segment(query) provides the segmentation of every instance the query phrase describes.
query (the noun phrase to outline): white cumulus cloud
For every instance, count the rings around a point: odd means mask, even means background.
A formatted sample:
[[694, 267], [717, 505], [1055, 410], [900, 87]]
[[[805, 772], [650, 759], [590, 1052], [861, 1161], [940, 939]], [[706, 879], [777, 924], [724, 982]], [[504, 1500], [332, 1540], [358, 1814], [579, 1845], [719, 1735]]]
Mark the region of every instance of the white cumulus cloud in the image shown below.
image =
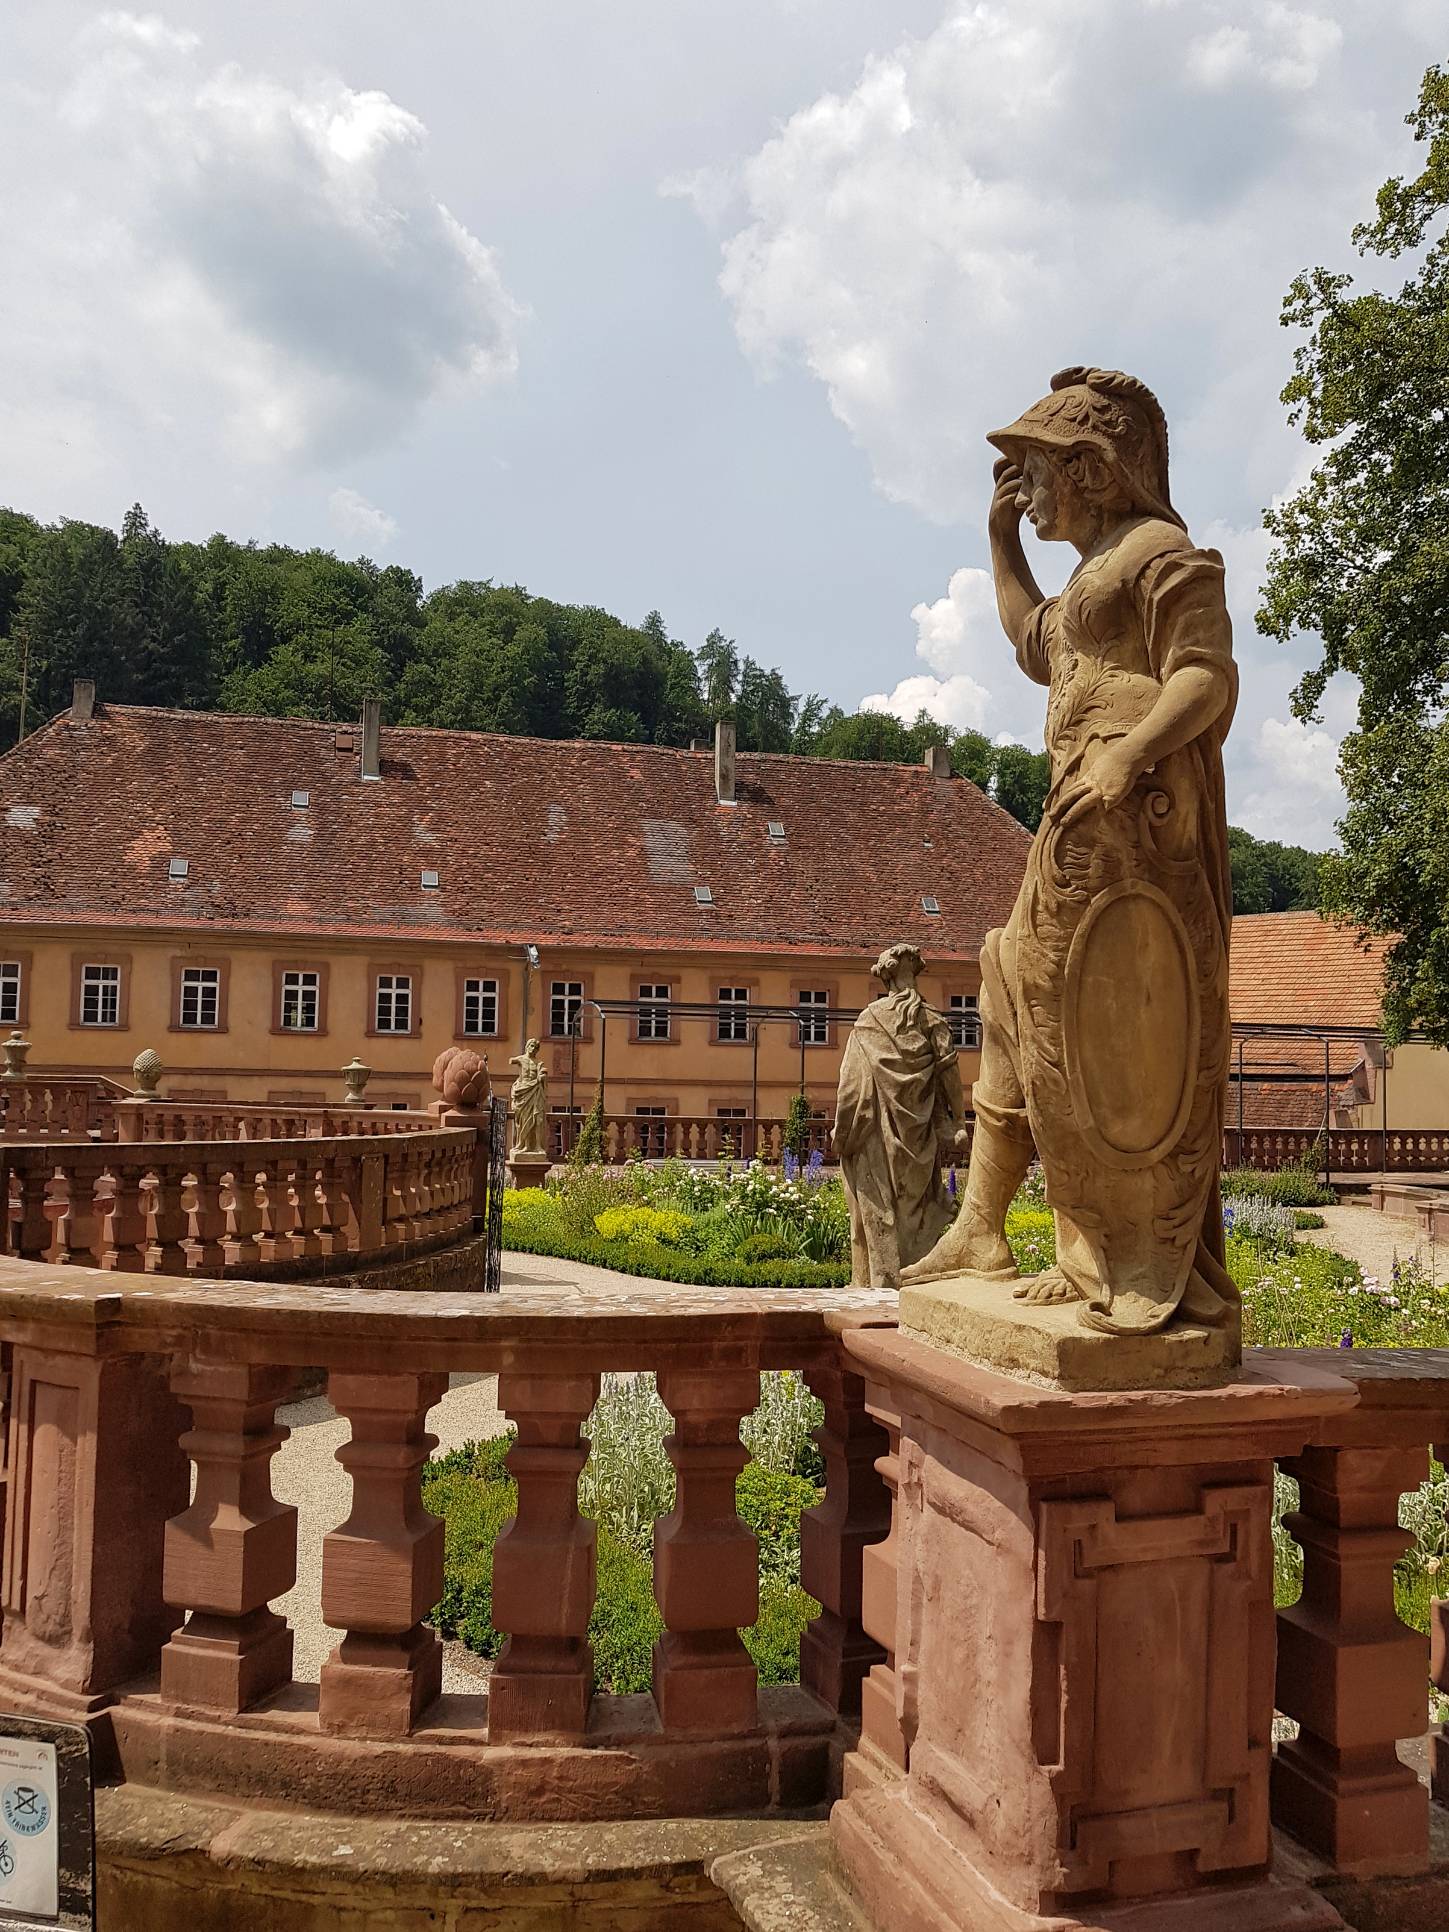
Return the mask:
[[139, 443], [165, 443], [181, 464], [240, 458], [263, 465], [333, 460], [392, 438], [431, 400], [513, 374], [519, 313], [490, 250], [452, 215], [429, 180], [426, 127], [390, 95], [317, 72], [300, 79], [209, 58], [199, 38], [156, 15], [101, 14], [44, 79], [0, 89], [0, 165], [7, 181], [7, 283], [45, 298], [10, 310], [0, 327], [9, 375], [2, 431], [31, 500], [111, 469], [121, 478]]
[[334, 490], [328, 499], [329, 515], [334, 528], [343, 539], [359, 541], [373, 548], [385, 548], [395, 540], [399, 533], [399, 525], [391, 515], [371, 502], [355, 489], [343, 486]]

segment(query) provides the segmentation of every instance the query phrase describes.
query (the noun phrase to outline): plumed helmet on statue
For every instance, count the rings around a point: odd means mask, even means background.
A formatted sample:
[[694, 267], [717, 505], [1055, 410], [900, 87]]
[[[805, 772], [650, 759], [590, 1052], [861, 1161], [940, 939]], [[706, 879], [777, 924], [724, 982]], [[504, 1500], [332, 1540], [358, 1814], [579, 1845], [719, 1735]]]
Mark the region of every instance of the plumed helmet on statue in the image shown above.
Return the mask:
[[1016, 463], [1030, 446], [1061, 452], [1089, 448], [1102, 458], [1137, 510], [1186, 527], [1170, 500], [1168, 465], [1168, 431], [1163, 411], [1153, 392], [1139, 380], [1118, 371], [1072, 365], [1051, 378], [1051, 391], [1005, 428], [988, 434], [987, 441]]

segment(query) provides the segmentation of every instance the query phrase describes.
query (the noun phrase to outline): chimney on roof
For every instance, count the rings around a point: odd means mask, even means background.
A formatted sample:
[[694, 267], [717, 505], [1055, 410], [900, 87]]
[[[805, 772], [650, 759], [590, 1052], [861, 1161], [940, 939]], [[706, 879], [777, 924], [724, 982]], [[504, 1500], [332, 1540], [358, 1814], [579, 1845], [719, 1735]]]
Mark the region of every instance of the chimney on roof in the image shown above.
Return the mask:
[[76, 678], [73, 685], [73, 697], [70, 715], [72, 722], [80, 723], [90, 721], [93, 715], [95, 700], [95, 685], [93, 680]]
[[946, 744], [930, 745], [926, 751], [924, 761], [925, 768], [933, 779], [949, 779], [952, 775], [952, 765], [950, 748]]
[[381, 707], [380, 698], [368, 697], [363, 700], [362, 723], [361, 775], [364, 780], [380, 780], [380, 737]]
[[715, 780], [717, 801], [721, 804], [736, 804], [736, 726], [733, 720], [719, 719], [715, 729]]

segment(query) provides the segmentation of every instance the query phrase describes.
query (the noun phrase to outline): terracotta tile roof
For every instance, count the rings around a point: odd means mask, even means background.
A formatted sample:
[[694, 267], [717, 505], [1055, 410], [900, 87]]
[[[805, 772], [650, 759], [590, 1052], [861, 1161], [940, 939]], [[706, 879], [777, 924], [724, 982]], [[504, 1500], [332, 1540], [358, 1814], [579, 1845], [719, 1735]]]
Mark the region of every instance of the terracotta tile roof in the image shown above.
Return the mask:
[[[1303, 1128], [1316, 1131], [1322, 1128], [1324, 1116], [1323, 1086], [1256, 1083], [1245, 1079], [1243, 1097], [1243, 1121], [1245, 1130], [1272, 1128]], [[1236, 1083], [1230, 1083], [1224, 1118], [1224, 1125], [1231, 1130], [1236, 1128], [1238, 1116]]]
[[[383, 728], [380, 782], [361, 779], [357, 727], [102, 704], [87, 724], [59, 717], [0, 760], [0, 920], [238, 929], [670, 950], [873, 951], [899, 937], [916, 941], [931, 958], [974, 957], [987, 930], [1007, 918], [1024, 869], [1030, 835], [968, 780], [935, 780], [925, 768], [740, 754], [736, 806], [716, 803], [712, 752], [406, 728]], [[168, 877], [172, 858], [189, 862], [185, 878]], [[696, 904], [695, 886], [709, 887], [713, 904]], [[770, 820], [784, 823], [783, 842], [770, 839]], [[939, 917], [922, 910], [924, 896], [939, 901]], [[425, 869], [439, 874], [436, 889], [420, 884]]]
[[1373, 1032], [1379, 1028], [1383, 958], [1394, 941], [1332, 926], [1311, 911], [1242, 915], [1233, 920], [1230, 971], [1230, 1007], [1235, 1022], [1341, 1026], [1362, 1025]]
[[[1232, 1043], [1231, 1077], [1236, 1078], [1238, 1066], [1238, 1049], [1241, 1040], [1244, 1082], [1250, 1084], [1255, 1074], [1298, 1073], [1321, 1081], [1324, 1069], [1324, 1042], [1312, 1038], [1288, 1039], [1235, 1034]], [[1328, 1042], [1329, 1076], [1340, 1079], [1352, 1076], [1364, 1059], [1364, 1047], [1350, 1039], [1335, 1039]]]

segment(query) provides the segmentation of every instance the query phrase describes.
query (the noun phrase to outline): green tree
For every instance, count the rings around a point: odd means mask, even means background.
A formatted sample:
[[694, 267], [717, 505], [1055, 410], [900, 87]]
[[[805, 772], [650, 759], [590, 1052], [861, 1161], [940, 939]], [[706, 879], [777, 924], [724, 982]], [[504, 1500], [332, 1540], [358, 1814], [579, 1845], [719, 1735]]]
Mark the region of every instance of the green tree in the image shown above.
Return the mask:
[[740, 674], [740, 658], [734, 639], [725, 638], [717, 627], [710, 632], [704, 644], [696, 654], [702, 679], [705, 704], [710, 715], [715, 718], [733, 715]]
[[1019, 744], [1006, 744], [995, 748], [992, 792], [996, 802], [1030, 830], [1035, 831], [1039, 825], [1050, 784], [1049, 760], [1045, 752], [1033, 752]]
[[766, 670], [747, 655], [742, 664], [736, 704], [739, 745], [741, 749], [769, 752], [788, 752], [792, 744], [798, 700], [790, 693], [779, 670]]
[[1410, 252], [1416, 262], [1397, 292], [1355, 288], [1352, 276], [1321, 267], [1298, 276], [1284, 301], [1283, 322], [1309, 331], [1282, 397], [1309, 442], [1323, 449], [1305, 486], [1264, 519], [1274, 540], [1259, 626], [1284, 642], [1298, 632], [1317, 633], [1322, 653], [1293, 696], [1298, 716], [1313, 719], [1330, 675], [1343, 669], [1361, 680], [1357, 729], [1344, 739], [1340, 767], [1348, 802], [1341, 830], [1344, 851], [1322, 862], [1323, 909], [1328, 915], [1398, 939], [1386, 961], [1384, 1015], [1392, 1039], [1419, 1025], [1439, 1044], [1449, 1044], [1449, 568], [1449, 111], [1449, 75], [1436, 65], [1427, 70], [1409, 124], [1425, 151], [1418, 175], [1390, 179], [1378, 192], [1376, 218], [1353, 231], [1359, 252], [1393, 262]]

